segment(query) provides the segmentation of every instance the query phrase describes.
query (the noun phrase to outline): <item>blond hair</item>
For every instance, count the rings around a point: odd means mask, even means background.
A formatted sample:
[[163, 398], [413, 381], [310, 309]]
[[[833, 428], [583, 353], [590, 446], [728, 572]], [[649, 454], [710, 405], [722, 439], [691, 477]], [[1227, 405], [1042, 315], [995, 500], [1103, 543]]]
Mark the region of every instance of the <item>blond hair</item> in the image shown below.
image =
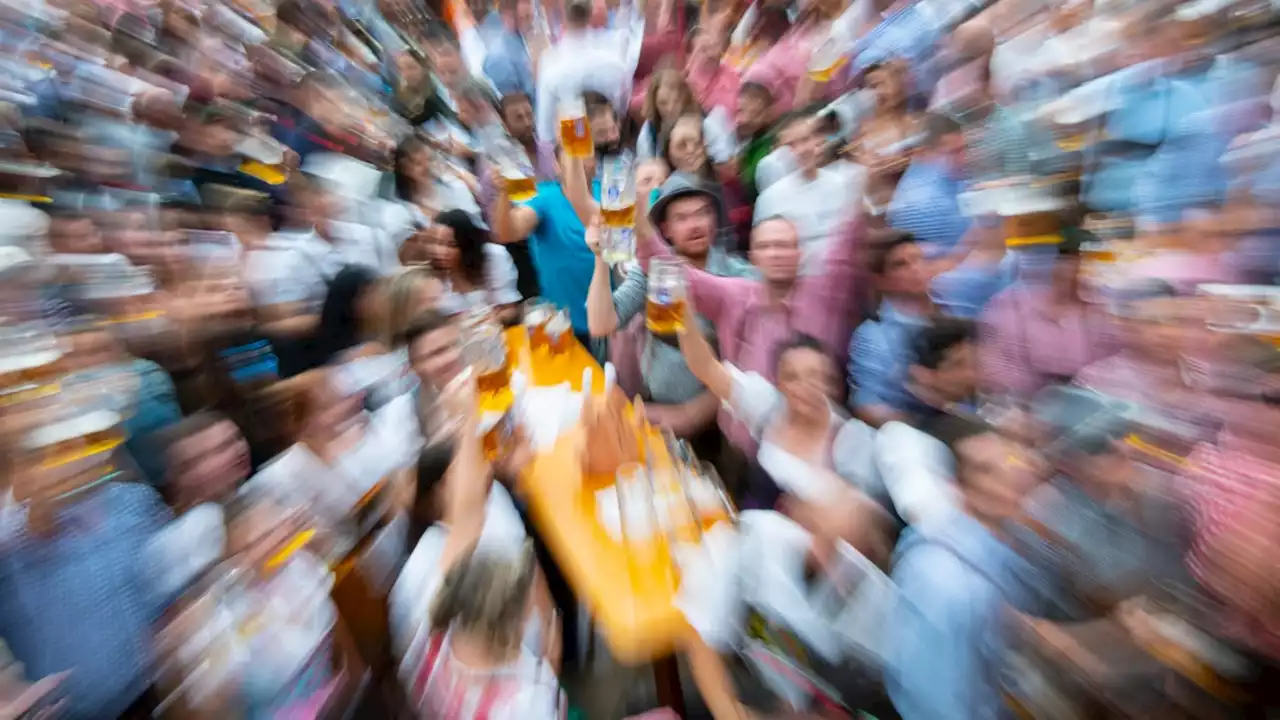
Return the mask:
[[475, 548], [450, 568], [443, 579], [440, 590], [431, 606], [431, 632], [441, 632], [451, 629], [484, 641], [496, 654], [515, 651], [522, 642], [527, 605], [532, 588], [536, 570], [531, 543], [526, 539], [522, 550], [514, 559]]
[[385, 312], [378, 335], [385, 346], [390, 349], [394, 349], [416, 315], [414, 306], [415, 292], [420, 283], [431, 285], [438, 283], [430, 269], [424, 266], [411, 266], [403, 270], [387, 282]]

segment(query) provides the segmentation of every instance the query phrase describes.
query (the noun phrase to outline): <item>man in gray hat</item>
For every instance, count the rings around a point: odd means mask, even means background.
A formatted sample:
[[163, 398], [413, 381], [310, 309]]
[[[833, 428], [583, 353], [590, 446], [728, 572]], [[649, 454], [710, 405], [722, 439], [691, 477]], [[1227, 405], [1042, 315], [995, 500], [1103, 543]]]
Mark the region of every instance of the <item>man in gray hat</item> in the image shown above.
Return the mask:
[[[613, 336], [620, 328], [626, 331], [615, 338], [612, 355], [625, 384], [629, 376], [638, 380], [641, 395], [648, 401], [645, 407], [651, 421], [670, 428], [681, 437], [700, 438], [712, 429], [719, 403], [688, 370], [674, 337], [653, 336], [637, 318], [643, 315], [647, 294], [647, 273], [637, 264], [629, 268], [625, 281], [615, 290], [611, 290], [611, 269], [600, 256], [598, 228], [594, 226], [587, 232], [586, 241], [596, 255], [595, 268], [587, 299], [587, 315], [590, 334], [597, 338]], [[645, 213], [651, 193], [662, 173], [661, 163], [651, 161], [637, 170], [637, 224], [657, 228], [684, 260], [692, 266], [721, 277], [756, 277], [756, 270], [742, 258], [730, 256], [716, 244], [716, 236], [725, 223], [719, 196], [692, 175], [676, 173], [663, 182], [655, 202]], [[700, 317], [703, 332], [714, 342], [715, 327]]]

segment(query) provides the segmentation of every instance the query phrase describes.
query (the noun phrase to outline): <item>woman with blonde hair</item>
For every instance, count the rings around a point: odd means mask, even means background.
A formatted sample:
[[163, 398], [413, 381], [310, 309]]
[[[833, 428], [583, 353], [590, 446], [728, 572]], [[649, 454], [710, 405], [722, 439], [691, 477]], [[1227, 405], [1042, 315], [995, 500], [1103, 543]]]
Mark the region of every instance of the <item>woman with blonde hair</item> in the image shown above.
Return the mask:
[[473, 718], [516, 718], [532, 720], [566, 717], [567, 704], [551, 661], [531, 651], [523, 641], [527, 619], [531, 610], [537, 568], [531, 543], [527, 542], [516, 556], [474, 549], [448, 569], [431, 609], [429, 625], [419, 639], [420, 657], [409, 691], [417, 717], [462, 720]]
[[667, 137], [680, 119], [688, 114], [702, 118], [702, 129], [707, 153], [717, 165], [731, 160], [733, 149], [733, 130], [726, 113], [717, 107], [710, 115], [704, 116], [703, 110], [681, 71], [673, 67], [666, 67], [656, 72], [650, 81], [642, 111], [644, 121], [636, 141], [636, 154], [638, 159], [645, 160], [656, 156], [668, 143]]

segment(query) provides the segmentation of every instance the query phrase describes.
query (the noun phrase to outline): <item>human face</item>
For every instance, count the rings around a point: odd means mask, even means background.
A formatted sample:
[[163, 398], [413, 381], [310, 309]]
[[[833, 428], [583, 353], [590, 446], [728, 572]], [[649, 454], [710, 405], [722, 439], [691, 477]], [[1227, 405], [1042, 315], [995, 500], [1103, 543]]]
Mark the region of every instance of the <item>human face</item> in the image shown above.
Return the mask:
[[961, 474], [966, 504], [971, 514], [981, 521], [995, 523], [1011, 519], [1018, 515], [1022, 499], [1036, 484], [1036, 475], [1011, 460], [1021, 452], [1012, 442], [993, 431], [961, 440], [956, 446], [957, 472]]
[[745, 92], [740, 94], [737, 108], [735, 112], [735, 125], [739, 136], [745, 138], [752, 137], [766, 127], [768, 123], [769, 103], [759, 92]]
[[703, 141], [701, 123], [695, 118], [690, 117], [679, 120], [671, 132], [669, 138], [669, 152], [672, 163], [676, 170], [697, 174], [702, 171], [707, 161], [706, 151]]
[[104, 252], [103, 239], [95, 223], [89, 218], [73, 218], [57, 218], [52, 221], [49, 237], [53, 249], [59, 253], [78, 254], [91, 254]]
[[429, 47], [429, 54], [432, 64], [435, 73], [445, 85], [451, 87], [455, 86], [462, 76], [462, 63], [458, 49], [451, 43], [444, 41], [433, 42]]
[[669, 120], [677, 117], [683, 111], [686, 97], [686, 90], [681, 80], [674, 74], [664, 76], [657, 89], [655, 99], [655, 103], [658, 114], [658, 120]]
[[364, 399], [363, 393], [348, 395], [340, 392], [331, 384], [331, 377], [325, 376], [312, 391], [311, 402], [311, 416], [307, 420], [306, 434], [321, 443], [334, 439], [355, 428], [364, 424], [363, 403]]
[[808, 118], [791, 123], [780, 132], [779, 138], [782, 143], [791, 149], [801, 169], [807, 172], [813, 172], [819, 169], [823, 143], [816, 118]]
[[916, 243], [908, 242], [898, 246], [891, 251], [886, 259], [883, 274], [880, 279], [881, 291], [887, 294], [903, 296], [923, 296], [927, 294], [929, 282], [928, 274], [922, 250]]
[[708, 29], [698, 33], [692, 46], [691, 59], [694, 66], [717, 66], [727, 48], [727, 39], [724, 34], [712, 29]]
[[462, 371], [463, 365], [460, 350], [460, 332], [455, 325], [450, 324], [420, 337], [409, 346], [410, 363], [413, 369], [423, 383], [437, 389], [443, 388]]
[[594, 144], [598, 150], [606, 150], [616, 147], [620, 139], [620, 131], [616, 115], [611, 107], [604, 106], [595, 108], [591, 112], [589, 119]]
[[171, 477], [179, 496], [178, 501], [181, 506], [188, 507], [229, 497], [248, 476], [250, 471], [249, 450], [247, 442], [233, 423], [224, 420], [181, 440], [170, 450], [169, 457]]
[[779, 391], [786, 400], [788, 409], [798, 416], [811, 420], [821, 419], [823, 413], [828, 412], [828, 403], [837, 396], [839, 382], [834, 365], [824, 353], [808, 347], [797, 347], [783, 352], [778, 359], [777, 377]]
[[408, 52], [396, 54], [394, 61], [396, 72], [402, 86], [406, 88], [416, 89], [426, 81], [424, 68], [421, 63]]
[[515, 5], [514, 12], [514, 22], [516, 29], [524, 32], [529, 30], [533, 27], [534, 17], [534, 10], [533, 3], [529, 0], [518, 0]]
[[876, 100], [877, 107], [882, 110], [891, 110], [898, 109], [902, 104], [902, 85], [899, 72], [895, 68], [888, 66], [883, 66], [868, 74], [866, 81], [867, 87], [873, 92]]
[[750, 258], [754, 266], [759, 269], [766, 282], [773, 284], [790, 284], [796, 279], [800, 256], [798, 238], [794, 227], [788, 220], [774, 219], [762, 223], [753, 229], [751, 239]]
[[526, 98], [508, 101], [504, 106], [503, 121], [509, 133], [518, 140], [525, 142], [533, 139], [533, 110], [531, 102]]
[[697, 258], [705, 257], [709, 251], [717, 220], [715, 209], [711, 199], [701, 196], [694, 196], [675, 200], [668, 205], [664, 222], [662, 227], [664, 236], [671, 242], [678, 254], [684, 257]]
[[401, 173], [415, 184], [420, 186], [431, 181], [432, 177], [432, 160], [430, 151], [425, 146], [416, 146], [403, 157], [400, 165]]
[[953, 346], [942, 359], [937, 368], [932, 369], [916, 366], [912, 368], [912, 376], [926, 391], [930, 396], [939, 398], [948, 402], [960, 402], [973, 397], [976, 393], [977, 381], [977, 370], [976, 351], [972, 342], [966, 341]]
[[442, 225], [436, 225], [428, 230], [426, 247], [428, 260], [432, 267], [441, 272], [449, 272], [457, 268], [460, 258], [453, 229]]

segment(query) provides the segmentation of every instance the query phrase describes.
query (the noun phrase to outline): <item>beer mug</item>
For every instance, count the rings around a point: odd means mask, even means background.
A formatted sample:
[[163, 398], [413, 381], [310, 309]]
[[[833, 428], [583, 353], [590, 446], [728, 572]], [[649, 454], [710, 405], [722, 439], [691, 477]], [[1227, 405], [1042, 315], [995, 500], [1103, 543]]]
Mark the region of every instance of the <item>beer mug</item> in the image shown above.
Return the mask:
[[678, 261], [656, 257], [650, 264], [646, 310], [646, 324], [649, 331], [655, 335], [672, 336], [683, 330], [686, 298], [682, 269]]
[[485, 410], [479, 420], [478, 429], [481, 434], [481, 444], [484, 455], [490, 462], [495, 461], [507, 453], [510, 448], [511, 441], [514, 436], [514, 421], [510, 412], [490, 410]]
[[846, 41], [837, 33], [833, 32], [819, 45], [812, 52], [806, 68], [807, 74], [814, 82], [823, 83], [829, 82], [835, 75], [848, 61], [848, 56], [846, 52]]
[[531, 353], [542, 349], [546, 349], [549, 345], [549, 341], [546, 331], [546, 325], [555, 312], [555, 307], [540, 298], [532, 298], [524, 302], [523, 322], [529, 338], [529, 342]]
[[536, 196], [536, 172], [525, 150], [504, 137], [495, 143], [492, 153], [492, 159], [501, 176], [504, 190], [511, 202], [525, 202]]
[[472, 356], [476, 371], [477, 393], [482, 409], [504, 412], [512, 404], [512, 393], [510, 388], [511, 370], [506, 343], [501, 329], [491, 323], [487, 323], [477, 328], [470, 342], [473, 348]]
[[558, 103], [558, 110], [560, 126], [560, 141], [569, 157], [586, 158], [594, 156], [594, 147], [589, 123], [586, 113], [585, 101], [580, 97], [563, 99]]
[[561, 309], [554, 312], [546, 322], [544, 330], [547, 340], [547, 346], [552, 356], [561, 355], [568, 351], [573, 340], [572, 326], [567, 312]]
[[636, 192], [633, 160], [629, 152], [606, 159], [602, 171], [600, 204], [604, 235], [601, 239], [601, 251], [603, 259], [611, 266], [631, 261], [634, 257], [634, 235]]

